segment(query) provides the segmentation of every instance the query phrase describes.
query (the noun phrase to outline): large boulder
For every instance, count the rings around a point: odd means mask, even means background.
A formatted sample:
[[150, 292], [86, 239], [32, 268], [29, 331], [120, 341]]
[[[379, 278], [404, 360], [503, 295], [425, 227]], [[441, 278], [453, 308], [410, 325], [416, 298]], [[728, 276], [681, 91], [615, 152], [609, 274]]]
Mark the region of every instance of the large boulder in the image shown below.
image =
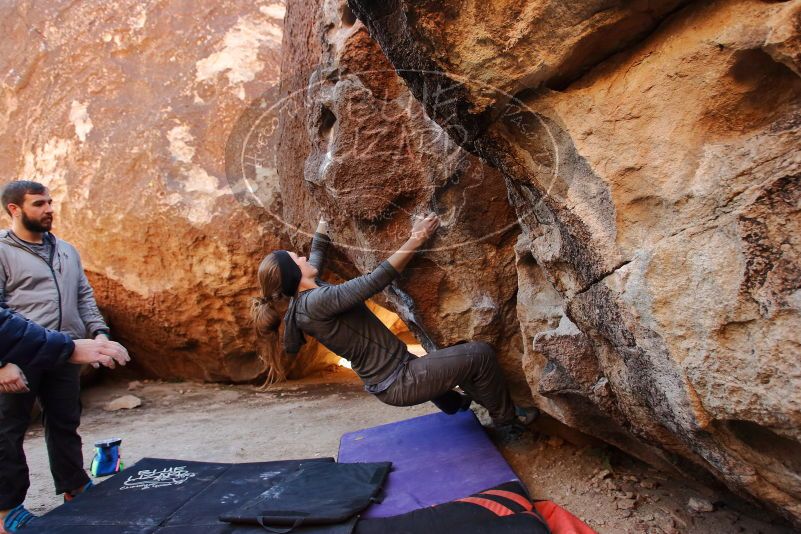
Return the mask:
[[[801, 1], [724, 0], [708, 3], [591, 1], [580, 5], [544, 0], [487, 3], [350, 0], [349, 4], [427, 112], [457, 144], [481, 157], [502, 174], [523, 232], [515, 249], [518, 281], [517, 315], [523, 336], [523, 372], [538, 405], [565, 423], [590, 432], [651, 462], [690, 474], [711, 473], [737, 492], [763, 502], [801, 525], [801, 375], [798, 358], [801, 341], [801, 90]], [[441, 325], [425, 324], [432, 337]]]
[[[455, 144], [442, 128], [428, 117], [364, 27], [341, 1], [323, 0], [316, 2], [289, 2], [285, 24], [280, 104], [271, 110], [271, 120], [259, 119], [261, 133], [279, 147], [275, 152], [283, 202], [282, 218], [290, 225], [306, 231], [296, 234], [295, 245], [305, 251], [320, 212], [329, 215], [335, 247], [329, 267], [344, 279], [372, 270], [408, 238], [413, 216], [433, 209], [440, 214], [443, 226], [394, 283], [375, 300], [397, 313], [427, 351], [470, 340], [483, 340], [494, 344], [504, 356], [502, 361], [522, 393], [528, 389], [520, 370], [522, 353], [515, 311], [516, 282], [514, 248], [519, 231], [501, 174]], [[257, 153], [259, 143], [255, 138], [249, 153]], [[258, 196], [258, 179], [250, 189]]]
[[[101, 306], [112, 326], [113, 334], [129, 348], [138, 367], [159, 378], [234, 381], [272, 380], [285, 377], [297, 362], [286, 362], [277, 339], [257, 340], [249, 319], [249, 298], [256, 294], [256, 269], [262, 255], [272, 248], [289, 246], [288, 231], [265, 207], [240, 203], [226, 183], [226, 140], [251, 101], [262, 97], [278, 82], [284, 9], [282, 1], [256, 3], [241, 0], [201, 3], [119, 1], [66, 3], [21, 0], [0, 5], [3, 35], [0, 41], [0, 153], [4, 181], [23, 178], [41, 181], [51, 188], [57, 213], [55, 233], [77, 245]], [[298, 365], [318, 359], [316, 344], [310, 344]], [[277, 194], [266, 207], [281, 203]]]

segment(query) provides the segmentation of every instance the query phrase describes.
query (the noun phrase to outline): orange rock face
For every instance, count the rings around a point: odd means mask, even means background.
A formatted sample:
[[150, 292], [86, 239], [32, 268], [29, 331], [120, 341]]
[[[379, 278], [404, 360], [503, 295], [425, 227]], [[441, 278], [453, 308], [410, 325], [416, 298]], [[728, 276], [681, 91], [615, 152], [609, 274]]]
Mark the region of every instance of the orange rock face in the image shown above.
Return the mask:
[[248, 381], [282, 377], [291, 370], [275, 340], [257, 340], [249, 323], [249, 297], [255, 294], [255, 271], [262, 255], [272, 248], [289, 246], [286, 231], [263, 207], [241, 204], [226, 183], [225, 142], [248, 104], [278, 83], [284, 7], [281, 2], [224, 1], [212, 4], [123, 1], [69, 4], [17, 1], [0, 6], [3, 34], [0, 44], [0, 160], [4, 169], [2, 181], [26, 177], [49, 185], [57, 206], [55, 233], [78, 246], [100, 304], [112, 326], [113, 334], [128, 347], [139, 367], [158, 377], [206, 380]]
[[[501, 174], [523, 232], [515, 248], [518, 289], [515, 316], [522, 333], [523, 365], [514, 372], [526, 377], [536, 404], [565, 423], [595, 435], [653, 463], [694, 475], [706, 469], [736, 491], [766, 503], [801, 525], [801, 467], [801, 376], [798, 365], [801, 325], [801, 156], [800, 2], [720, 1], [702, 4], [669, 1], [620, 3], [601, 0], [574, 4], [541, 0], [480, 3], [469, 1], [426, 2], [351, 0], [350, 4], [415, 97], [455, 143], [484, 159]], [[475, 272], [490, 284], [496, 274], [476, 264]], [[429, 321], [426, 331], [433, 337], [441, 325]]]

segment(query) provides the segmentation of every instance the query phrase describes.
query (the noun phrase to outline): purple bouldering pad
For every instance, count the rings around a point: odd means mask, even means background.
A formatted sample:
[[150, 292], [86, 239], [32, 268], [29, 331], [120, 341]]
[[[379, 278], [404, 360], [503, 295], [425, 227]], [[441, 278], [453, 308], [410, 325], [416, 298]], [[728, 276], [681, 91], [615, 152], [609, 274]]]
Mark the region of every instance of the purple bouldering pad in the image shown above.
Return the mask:
[[382, 503], [370, 506], [361, 516], [367, 518], [388, 517], [461, 498], [507, 482], [519, 480], [514, 472], [488, 437], [471, 410], [449, 416], [441, 412], [349, 433], [341, 438], [338, 459], [339, 463], [391, 461], [393, 466], [385, 486], [385, 497]]

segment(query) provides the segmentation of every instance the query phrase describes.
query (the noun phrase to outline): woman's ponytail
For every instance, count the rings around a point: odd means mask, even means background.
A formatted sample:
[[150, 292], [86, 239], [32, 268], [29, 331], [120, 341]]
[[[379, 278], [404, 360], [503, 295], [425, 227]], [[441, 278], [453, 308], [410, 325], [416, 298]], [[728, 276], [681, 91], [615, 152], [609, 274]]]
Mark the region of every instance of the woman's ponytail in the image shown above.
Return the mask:
[[261, 296], [254, 298], [251, 305], [251, 314], [257, 333], [262, 336], [267, 336], [277, 331], [282, 317], [276, 307], [285, 298], [281, 292], [281, 280], [278, 262], [273, 254], [268, 254], [262, 261], [258, 270], [258, 275], [261, 291]]

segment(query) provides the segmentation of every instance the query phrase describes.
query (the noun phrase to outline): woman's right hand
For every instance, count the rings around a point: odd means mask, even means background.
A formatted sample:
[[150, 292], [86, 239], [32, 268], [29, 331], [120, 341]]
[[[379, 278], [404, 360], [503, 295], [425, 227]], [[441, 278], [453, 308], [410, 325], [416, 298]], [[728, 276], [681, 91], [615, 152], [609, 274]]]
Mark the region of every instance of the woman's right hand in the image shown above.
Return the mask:
[[438, 216], [434, 213], [430, 213], [424, 217], [419, 218], [414, 222], [411, 233], [410, 239], [417, 241], [420, 246], [433, 235], [434, 231], [438, 228], [440, 221]]
[[389, 263], [398, 272], [402, 272], [415, 253], [435, 231], [439, 225], [439, 217], [433, 213], [429, 213], [426, 217], [415, 216], [415, 221], [413, 224], [410, 238], [401, 247], [398, 251], [388, 258]]

